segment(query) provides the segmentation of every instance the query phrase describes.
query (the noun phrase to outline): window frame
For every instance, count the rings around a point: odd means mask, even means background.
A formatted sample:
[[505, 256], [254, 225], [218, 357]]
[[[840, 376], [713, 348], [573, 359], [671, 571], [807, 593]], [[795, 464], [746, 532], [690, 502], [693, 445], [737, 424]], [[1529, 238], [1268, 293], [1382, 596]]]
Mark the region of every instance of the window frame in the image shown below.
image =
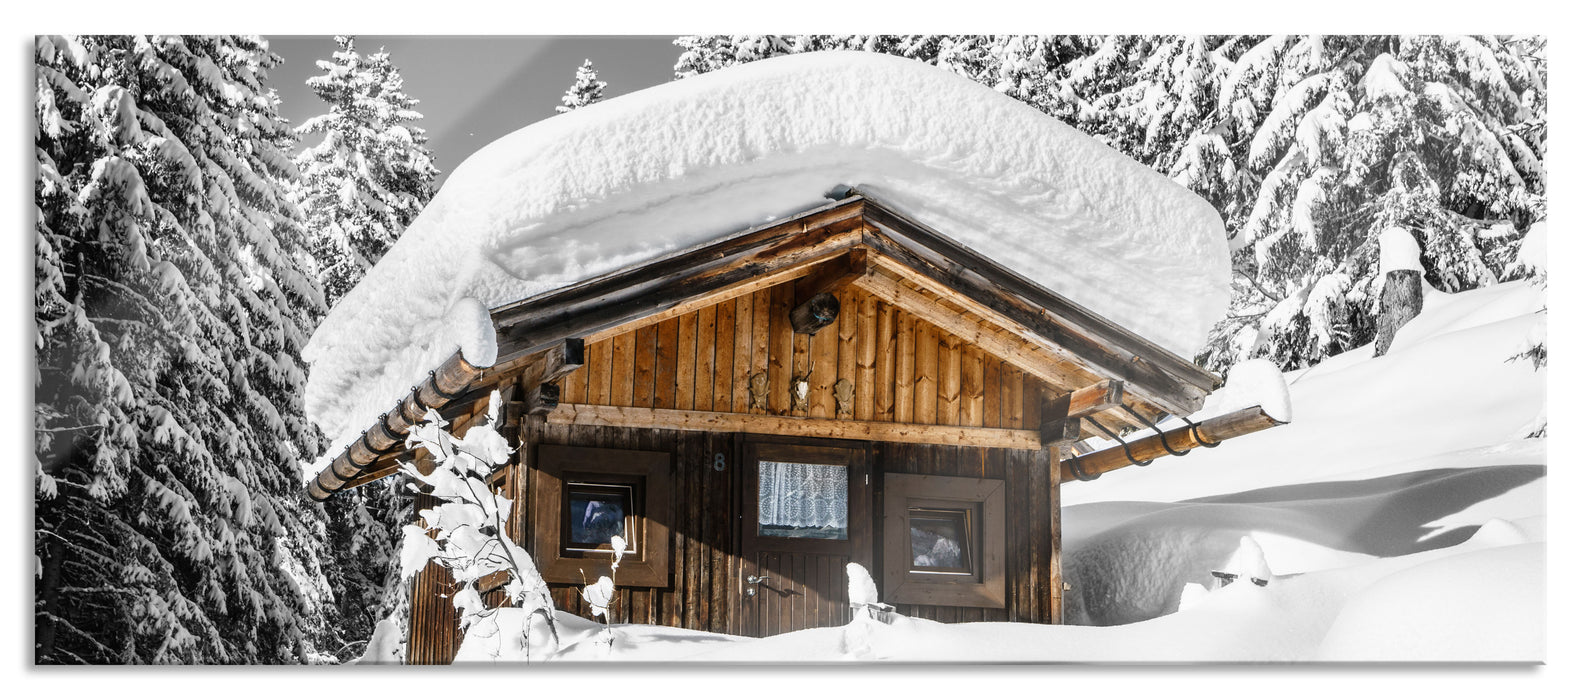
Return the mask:
[[[740, 552], [770, 551], [815, 554], [833, 554], [872, 548], [870, 535], [857, 532], [859, 520], [866, 522], [872, 518], [871, 499], [859, 497], [867, 488], [869, 456], [866, 445], [830, 440], [756, 436], [745, 442], [743, 458], [745, 466], [742, 486], [751, 492], [743, 491], [740, 506]], [[847, 537], [840, 540], [813, 538], [784, 537], [759, 534], [757, 491], [761, 477], [759, 464], [764, 461], [844, 466], [848, 470]]]
[[[882, 550], [884, 591], [881, 599], [888, 603], [997, 608], [1006, 607], [1005, 578], [1005, 496], [1003, 480], [894, 473], [885, 473], [884, 478], [884, 536]], [[913, 571], [910, 521], [913, 510], [964, 511], [976, 527], [969, 527], [970, 573]]]
[[611, 574], [612, 553], [607, 543], [592, 551], [569, 542], [569, 498], [572, 484], [632, 489], [632, 513], [627, 513], [635, 537], [613, 578], [618, 586], [669, 588], [669, 577], [672, 455], [661, 452], [539, 444], [536, 451], [537, 463], [533, 473], [533, 553], [541, 575], [548, 583], [585, 584]]

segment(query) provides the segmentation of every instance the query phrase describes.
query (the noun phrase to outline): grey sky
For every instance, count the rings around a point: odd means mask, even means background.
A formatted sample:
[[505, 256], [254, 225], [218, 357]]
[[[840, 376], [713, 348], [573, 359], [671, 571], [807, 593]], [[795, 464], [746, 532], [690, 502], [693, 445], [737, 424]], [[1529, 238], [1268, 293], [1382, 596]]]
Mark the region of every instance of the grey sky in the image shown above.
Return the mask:
[[[592, 59], [601, 79], [607, 82], [606, 98], [616, 96], [672, 80], [672, 69], [681, 49], [672, 44], [673, 36], [583, 36], [443, 37], [358, 35], [355, 48], [364, 53], [384, 48], [404, 76], [406, 93], [421, 101], [417, 106], [443, 179], [474, 151], [523, 126], [555, 114], [554, 109], [584, 59]], [[314, 61], [329, 59], [336, 46], [331, 36], [269, 36], [270, 48], [285, 60], [269, 76], [281, 96], [281, 113], [295, 125], [325, 110], [326, 105], [304, 85], [306, 78], [321, 73]]]

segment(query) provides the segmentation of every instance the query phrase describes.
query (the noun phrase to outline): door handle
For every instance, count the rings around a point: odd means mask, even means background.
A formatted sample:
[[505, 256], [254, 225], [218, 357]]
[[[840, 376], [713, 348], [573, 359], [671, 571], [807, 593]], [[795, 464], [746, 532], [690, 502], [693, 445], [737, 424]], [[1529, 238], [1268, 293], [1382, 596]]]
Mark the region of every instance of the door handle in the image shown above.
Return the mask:
[[767, 582], [769, 576], [750, 575], [745, 578], [746, 586], [745, 595], [749, 598], [755, 597], [758, 591], [758, 585]]

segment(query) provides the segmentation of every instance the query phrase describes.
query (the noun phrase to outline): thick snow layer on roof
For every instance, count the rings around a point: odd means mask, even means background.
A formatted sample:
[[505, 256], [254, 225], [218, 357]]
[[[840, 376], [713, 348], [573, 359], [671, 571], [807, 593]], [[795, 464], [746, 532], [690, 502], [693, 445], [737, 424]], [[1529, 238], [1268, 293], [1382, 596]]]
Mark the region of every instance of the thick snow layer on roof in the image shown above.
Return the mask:
[[835, 185], [856, 185], [921, 222], [1182, 356], [1191, 356], [1229, 301], [1229, 258], [1222, 221], [1210, 206], [1177, 184], [1046, 115], [967, 79], [918, 62], [876, 54], [831, 52], [779, 57], [659, 86], [543, 120], [496, 141], [463, 163], [398, 243], [332, 311], [304, 353], [313, 365], [306, 398], [308, 414], [331, 436], [355, 435], [473, 333], [455, 319], [475, 300], [493, 308], [820, 205]]

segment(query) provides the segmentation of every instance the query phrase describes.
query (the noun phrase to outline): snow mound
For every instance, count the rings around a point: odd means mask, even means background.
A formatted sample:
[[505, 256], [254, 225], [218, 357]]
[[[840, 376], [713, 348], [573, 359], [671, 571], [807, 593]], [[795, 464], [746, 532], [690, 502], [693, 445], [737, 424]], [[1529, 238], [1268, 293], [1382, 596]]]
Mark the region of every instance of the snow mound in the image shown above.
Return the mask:
[[877, 586], [868, 572], [862, 565], [852, 561], [846, 567], [848, 582], [848, 599], [851, 604], [857, 605], [878, 604], [878, 598]]
[[1540, 221], [1533, 224], [1523, 239], [1517, 255], [1516, 261], [1519, 267], [1532, 272], [1547, 273], [1547, 221]]
[[387, 617], [377, 622], [363, 655], [353, 662], [357, 664], [380, 664], [397, 665], [402, 664], [405, 657], [405, 647], [402, 631], [395, 618]]
[[1421, 248], [1410, 232], [1400, 227], [1390, 227], [1380, 234], [1379, 242], [1380, 248], [1380, 272], [1407, 271], [1425, 272], [1420, 262]]
[[1534, 543], [1486, 549], [1441, 558], [1389, 575], [1350, 597], [1315, 653], [1316, 661], [1417, 661], [1528, 662], [1544, 658], [1544, 545]]
[[[308, 414], [329, 436], [353, 436], [435, 365], [467, 342], [472, 328], [452, 321], [450, 309], [468, 297], [491, 309], [817, 206], [836, 185], [854, 185], [958, 241], [1178, 354], [1190, 357], [1229, 302], [1229, 256], [1223, 225], [1214, 209], [1186, 189], [1053, 118], [966, 78], [915, 61], [869, 53], [824, 52], [760, 61], [633, 93], [535, 123], [489, 145], [462, 164], [394, 247], [331, 312], [303, 353], [312, 366], [305, 399]], [[1123, 279], [1126, 294], [1109, 293]]]
[[1255, 578], [1267, 581], [1272, 575], [1264, 553], [1257, 540], [1250, 536], [1243, 536], [1240, 540], [1238, 548], [1233, 554], [1222, 570], [1227, 573], [1234, 574], [1238, 577], [1237, 583], [1243, 583], [1243, 579], [1251, 580]]

